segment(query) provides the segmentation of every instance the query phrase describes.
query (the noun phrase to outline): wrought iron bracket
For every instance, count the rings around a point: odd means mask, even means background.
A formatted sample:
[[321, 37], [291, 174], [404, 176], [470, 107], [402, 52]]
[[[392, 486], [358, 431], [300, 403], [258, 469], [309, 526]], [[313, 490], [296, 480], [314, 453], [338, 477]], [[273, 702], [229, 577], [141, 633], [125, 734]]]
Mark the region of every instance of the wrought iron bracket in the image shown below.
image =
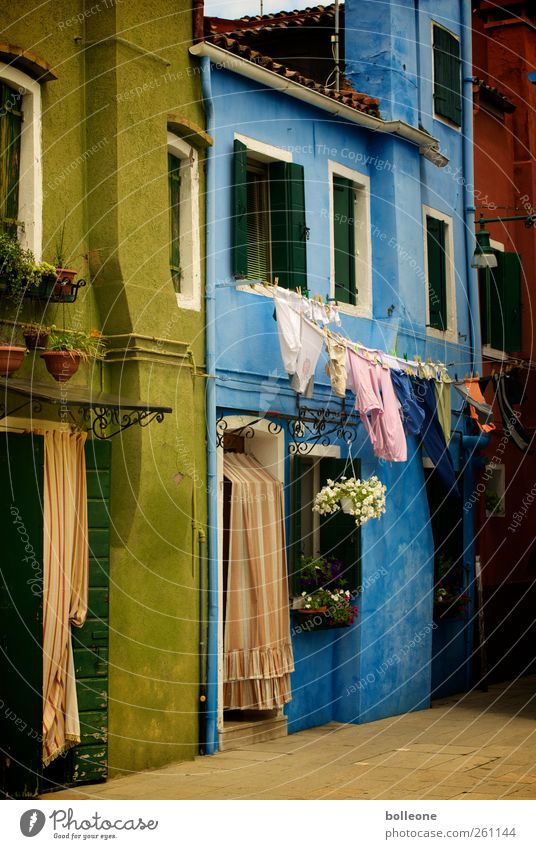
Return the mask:
[[230, 428], [224, 416], [216, 422], [216, 447], [220, 448], [224, 447], [225, 435], [230, 434], [245, 438], [253, 438], [255, 434], [255, 425], [262, 421], [268, 421], [268, 434], [277, 435], [281, 433], [285, 422], [289, 437], [288, 452], [291, 455], [307, 456], [317, 445], [328, 446], [335, 442], [353, 443], [357, 437], [360, 418], [354, 411], [346, 411], [343, 399], [340, 409], [307, 407], [298, 407], [297, 413], [293, 415], [285, 414], [270, 410], [263, 414], [247, 411], [245, 415], [252, 416], [251, 420], [236, 428]]
[[95, 437], [101, 440], [108, 440], [135, 425], [146, 427], [153, 421], [160, 423], [164, 420], [164, 413], [160, 411], [147, 409], [124, 410], [105, 407], [81, 407], [77, 410], [82, 417], [87, 428]]

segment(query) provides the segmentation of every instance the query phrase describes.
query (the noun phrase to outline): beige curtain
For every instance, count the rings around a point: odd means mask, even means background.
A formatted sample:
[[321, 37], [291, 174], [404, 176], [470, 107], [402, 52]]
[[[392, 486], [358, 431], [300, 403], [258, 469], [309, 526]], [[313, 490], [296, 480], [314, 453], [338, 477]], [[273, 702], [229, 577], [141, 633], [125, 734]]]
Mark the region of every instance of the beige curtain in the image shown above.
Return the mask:
[[44, 495], [44, 601], [43, 624], [43, 762], [45, 766], [67, 749], [80, 741], [80, 732], [71, 635], [71, 624], [80, 627], [84, 624], [87, 612], [88, 592], [88, 551], [86, 474], [84, 448], [87, 433], [71, 433], [57, 430], [44, 432], [45, 456]]
[[273, 709], [290, 701], [290, 672], [294, 669], [291, 643], [285, 543], [283, 485], [272, 477], [253, 457], [242, 454], [226, 454], [224, 460], [224, 475], [231, 483], [229, 554], [224, 645], [224, 705], [226, 709]]

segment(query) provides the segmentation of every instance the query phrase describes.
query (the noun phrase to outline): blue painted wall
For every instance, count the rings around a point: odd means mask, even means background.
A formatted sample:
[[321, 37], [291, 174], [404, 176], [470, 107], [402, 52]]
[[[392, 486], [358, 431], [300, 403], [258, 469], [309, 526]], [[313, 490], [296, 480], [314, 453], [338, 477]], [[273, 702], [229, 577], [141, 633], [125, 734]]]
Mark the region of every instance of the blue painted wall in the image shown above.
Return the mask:
[[[416, 125], [419, 114], [451, 160], [445, 170], [423, 160], [416, 146], [395, 137], [366, 131], [283, 94], [265, 88], [227, 70], [211, 66], [215, 114], [216, 221], [217, 404], [219, 413], [274, 409], [288, 413], [296, 412], [296, 399], [282, 365], [271, 299], [235, 289], [232, 273], [232, 151], [235, 132], [292, 152], [294, 162], [304, 165], [307, 220], [310, 231], [307, 253], [309, 291], [326, 296], [329, 291], [328, 159], [370, 176], [371, 196], [373, 320], [342, 314], [344, 334], [367, 345], [447, 362], [453, 373], [464, 374], [469, 368], [463, 201], [460, 177], [462, 166], [461, 133], [431, 118], [431, 3], [420, 3], [421, 15], [417, 21], [413, 1], [391, 4], [350, 0], [346, 7], [347, 27], [357, 18], [370, 31], [381, 24], [406, 34], [393, 39], [388, 32], [379, 33], [377, 43], [361, 38], [346, 43], [355, 86], [379, 97], [383, 117], [400, 117]], [[365, 476], [375, 473], [387, 484], [387, 514], [362, 528], [362, 590], [358, 621], [349, 629], [293, 635], [296, 669], [292, 677], [293, 700], [287, 708], [291, 732], [330, 721], [363, 722], [428, 706], [431, 686], [433, 549], [420, 449], [412, 438], [408, 443], [409, 458], [406, 464], [389, 464], [374, 458], [368, 441], [361, 437], [355, 449]], [[426, 292], [424, 266], [423, 203], [439, 209], [453, 218], [456, 281], [457, 321], [461, 344], [430, 338], [425, 327]], [[315, 402], [329, 403], [330, 391], [322, 357], [315, 378]], [[449, 17], [449, 27], [458, 33], [459, 3], [442, 1], [433, 4], [435, 13]], [[391, 51], [388, 67], [372, 67], [371, 62]], [[418, 30], [421, 38], [420, 50], [411, 41]], [[390, 15], [377, 14], [388, 5]], [[406, 31], [402, 22], [414, 21]]]

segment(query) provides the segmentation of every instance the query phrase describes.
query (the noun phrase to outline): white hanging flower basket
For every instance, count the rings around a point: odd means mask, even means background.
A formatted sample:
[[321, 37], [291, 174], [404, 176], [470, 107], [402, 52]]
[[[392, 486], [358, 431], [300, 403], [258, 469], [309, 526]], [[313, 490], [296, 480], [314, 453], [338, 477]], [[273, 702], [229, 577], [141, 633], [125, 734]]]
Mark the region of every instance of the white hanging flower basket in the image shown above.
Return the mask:
[[362, 525], [371, 519], [380, 517], [385, 511], [385, 487], [374, 474], [367, 480], [363, 481], [354, 477], [348, 479], [344, 476], [337, 482], [328, 479], [327, 483], [317, 495], [312, 510], [324, 515], [336, 513], [340, 510], [354, 517], [357, 526]]

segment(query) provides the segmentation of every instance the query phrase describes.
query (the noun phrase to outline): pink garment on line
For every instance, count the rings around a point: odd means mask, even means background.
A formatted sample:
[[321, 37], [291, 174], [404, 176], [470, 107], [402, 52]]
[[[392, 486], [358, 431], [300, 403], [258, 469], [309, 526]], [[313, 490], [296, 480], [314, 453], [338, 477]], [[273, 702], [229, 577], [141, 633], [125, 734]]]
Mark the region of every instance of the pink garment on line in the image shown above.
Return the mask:
[[[383, 416], [383, 406], [379, 391], [379, 387], [373, 371], [373, 365], [350, 348], [347, 348], [347, 363], [348, 387], [356, 394], [355, 408], [358, 412], [372, 443], [375, 453], [381, 439], [378, 421]], [[370, 420], [367, 414], [370, 413]]]
[[349, 348], [347, 362], [349, 387], [356, 393], [356, 406], [371, 441], [375, 456], [391, 461], [402, 462], [407, 461], [407, 445], [399, 410], [399, 406], [390, 375], [390, 370], [368, 360]]

